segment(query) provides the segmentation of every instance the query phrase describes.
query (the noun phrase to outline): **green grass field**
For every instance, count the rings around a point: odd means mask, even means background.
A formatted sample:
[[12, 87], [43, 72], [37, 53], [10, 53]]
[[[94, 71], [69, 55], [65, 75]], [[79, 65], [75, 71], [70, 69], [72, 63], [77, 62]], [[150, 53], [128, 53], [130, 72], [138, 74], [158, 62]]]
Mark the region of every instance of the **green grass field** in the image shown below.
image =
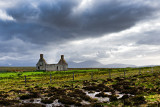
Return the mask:
[[[144, 91], [138, 95], [144, 95], [148, 105], [153, 103], [153, 104], [160, 101], [160, 94], [156, 91], [159, 90], [160, 92], [160, 67], [157, 66], [152, 68], [148, 67], [140, 68], [140, 72], [138, 68], [126, 68], [108, 69], [104, 68], [92, 69], [71, 69], [67, 71], [52, 71], [48, 72], [42, 71], [35, 71], [35, 67], [20, 67], [22, 68], [14, 67], [4, 67], [0, 69], [0, 93], [2, 96], [7, 95], [9, 95], [5, 98], [1, 99], [0, 100], [11, 100], [15, 99], [19, 96], [21, 96], [21, 94], [17, 93], [13, 93], [13, 89], [14, 91], [18, 90], [25, 91], [29, 88], [42, 87], [40, 88], [47, 89], [48, 87], [52, 87], [61, 88], [68, 87], [68, 90], [73, 89], [71, 88], [78, 89], [82, 89], [84, 86], [84, 81], [87, 81], [92, 82], [96, 79], [96, 84], [101, 84], [101, 83], [109, 79], [113, 80], [105, 83], [105, 86], [111, 86], [117, 84], [119, 81], [116, 80], [117, 77], [124, 78], [125, 76], [125, 81], [127, 81], [131, 83], [134, 83], [134, 86], [129, 86], [132, 87], [143, 87], [147, 90], [151, 90], [149, 91], [145, 91], [141, 90]], [[112, 105], [116, 105], [117, 103], [122, 104], [117, 101], [115, 102], [111, 102], [110, 104], [106, 103], [103, 104], [108, 106]], [[26, 83], [25, 80], [25, 75], [26, 77]], [[74, 74], [74, 79], [73, 77]]]

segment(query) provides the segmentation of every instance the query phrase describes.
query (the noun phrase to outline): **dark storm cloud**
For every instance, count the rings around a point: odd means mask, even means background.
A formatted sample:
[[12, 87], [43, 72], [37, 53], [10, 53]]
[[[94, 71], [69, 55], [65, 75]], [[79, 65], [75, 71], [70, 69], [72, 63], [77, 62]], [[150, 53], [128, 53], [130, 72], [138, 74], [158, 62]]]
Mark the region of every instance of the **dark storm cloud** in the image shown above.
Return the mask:
[[32, 20], [34, 20], [38, 14], [39, 10], [37, 9], [32, 5], [30, 4], [32, 3], [26, 2], [21, 2], [11, 8], [7, 9], [7, 13], [13, 17], [20, 22], [25, 21], [29, 20], [27, 21], [32, 22]]
[[[98, 36], [106, 33], [117, 32], [128, 28], [132, 26], [139, 21], [144, 19], [145, 18], [154, 11], [150, 7], [143, 5], [132, 4], [128, 5], [123, 5], [123, 2], [113, 1], [107, 2], [109, 1], [104, 1], [102, 2], [95, 2], [93, 3], [93, 7], [89, 10], [81, 14], [80, 18], [84, 20], [80, 20], [81, 23], [83, 23], [83, 27], [82, 32], [87, 33], [87, 31], [89, 35], [93, 35]], [[91, 32], [93, 33], [90, 33]]]
[[[22, 39], [23, 41], [27, 41], [28, 42], [42, 44], [47, 43], [48, 40], [53, 39], [53, 41], [55, 41], [60, 37], [56, 36], [53, 35], [62, 35], [63, 33], [63, 32], [59, 34], [60, 33], [56, 30], [58, 29], [53, 29], [48, 27], [33, 23], [27, 23], [11, 22], [7, 23], [3, 22], [0, 22], [0, 29], [1, 35], [6, 35], [2, 37], [4, 41], [5, 40], [12, 39], [15, 37]], [[54, 36], [54, 39], [50, 37]]]
[[36, 44], [58, 43], [72, 39], [75, 39], [91, 37], [97, 37], [107, 33], [117, 32], [131, 27], [139, 21], [143, 20], [150, 17], [156, 11], [157, 7], [152, 7], [149, 5], [141, 3], [140, 4], [136, 3], [128, 3], [121, 1], [115, 0], [117, 1], [107, 0], [97, 1], [93, 0], [91, 3], [92, 5], [88, 4], [83, 8], [76, 12], [76, 8], [80, 5], [81, 1], [71, 0], [56, 0], [54, 1], [40, 1], [35, 5], [31, 2], [22, 2], [11, 8], [7, 9], [7, 13], [13, 17], [17, 21], [13, 22], [0, 22], [0, 35], [3, 36], [3, 39], [10, 39], [14, 37], [20, 38], [24, 41], [30, 42]]
[[73, 28], [76, 27], [77, 24], [76, 24], [78, 20], [74, 19], [71, 18], [72, 9], [76, 7], [76, 5], [77, 7], [79, 2], [76, 2], [76, 0], [68, 0], [70, 1], [63, 0], [59, 0], [61, 1], [51, 2], [53, 3], [48, 2], [42, 3], [38, 6], [39, 10], [40, 8], [39, 21], [47, 24], [48, 25], [56, 27], [60, 29], [64, 27], [65, 29], [67, 28], [71, 28], [69, 27]]

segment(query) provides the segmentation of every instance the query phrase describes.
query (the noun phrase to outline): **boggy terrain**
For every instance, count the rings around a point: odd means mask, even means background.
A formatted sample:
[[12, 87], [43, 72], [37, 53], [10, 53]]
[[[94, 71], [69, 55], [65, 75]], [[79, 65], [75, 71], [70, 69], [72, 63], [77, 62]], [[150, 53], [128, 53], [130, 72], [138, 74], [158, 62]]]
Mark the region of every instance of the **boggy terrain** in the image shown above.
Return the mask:
[[[160, 105], [160, 74], [158, 73], [149, 73], [151, 74], [140, 75], [136, 75], [124, 78], [125, 77], [117, 77], [113, 79], [88, 80], [78, 81], [77, 80], [77, 84], [64, 85], [61, 87], [56, 87], [51, 85], [47, 87], [34, 86], [32, 88], [26, 85], [26, 89], [20, 90], [11, 90], [8, 92], [1, 91], [0, 94], [0, 106], [21, 107], [52, 107], [50, 106], [57, 107], [66, 107], [73, 106], [71, 107], [78, 106], [86, 107], [91, 106], [92, 107], [114, 106], [151, 106], [155, 107]], [[13, 97], [11, 97], [14, 93], [17, 97], [11, 98]]]

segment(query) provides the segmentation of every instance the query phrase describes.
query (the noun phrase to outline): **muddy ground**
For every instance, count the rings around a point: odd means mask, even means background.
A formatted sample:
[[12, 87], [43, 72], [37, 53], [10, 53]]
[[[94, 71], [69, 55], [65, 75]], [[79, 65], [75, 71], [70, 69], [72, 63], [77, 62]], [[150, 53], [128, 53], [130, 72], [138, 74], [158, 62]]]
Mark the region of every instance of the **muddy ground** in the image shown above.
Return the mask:
[[[156, 102], [149, 103], [145, 97], [146, 96], [152, 94], [160, 95], [160, 91], [159, 82], [151, 80], [149, 80], [154, 82], [153, 85], [157, 84], [158, 85], [153, 87], [145, 86], [147, 83], [149, 78], [155, 78], [159, 79], [159, 74], [154, 74], [152, 75], [142, 75], [144, 76], [135, 75], [131, 77], [123, 78], [125, 77], [118, 77], [114, 79], [98, 80], [83, 81], [79, 84], [83, 84], [81, 86], [75, 85], [74, 84], [68, 85], [64, 85], [61, 87], [57, 88], [57, 87], [50, 86], [43, 88], [45, 87], [36, 86], [32, 88], [28, 86], [26, 86], [26, 90], [11, 90], [8, 92], [0, 91], [0, 106], [19, 107], [71, 107], [69, 106], [76, 107], [80, 106], [82, 107], [86, 107], [90, 106], [93, 107], [114, 106], [150, 106], [152, 107], [160, 105], [158, 101]], [[15, 99], [10, 97], [14, 94], [18, 95]]]

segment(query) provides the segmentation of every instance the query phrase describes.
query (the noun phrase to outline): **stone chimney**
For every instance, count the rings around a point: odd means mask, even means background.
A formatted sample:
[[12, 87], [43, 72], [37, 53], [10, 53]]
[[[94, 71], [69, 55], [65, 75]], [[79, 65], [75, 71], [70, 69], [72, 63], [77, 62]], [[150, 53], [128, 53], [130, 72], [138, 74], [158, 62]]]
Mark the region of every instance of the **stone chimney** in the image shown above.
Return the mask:
[[64, 55], [61, 55], [61, 59], [64, 60]]
[[64, 57], [64, 55], [61, 55], [61, 59], [59, 60], [58, 64], [67, 65], [68, 65], [65, 60]]
[[40, 54], [40, 59], [43, 59], [43, 54]]

